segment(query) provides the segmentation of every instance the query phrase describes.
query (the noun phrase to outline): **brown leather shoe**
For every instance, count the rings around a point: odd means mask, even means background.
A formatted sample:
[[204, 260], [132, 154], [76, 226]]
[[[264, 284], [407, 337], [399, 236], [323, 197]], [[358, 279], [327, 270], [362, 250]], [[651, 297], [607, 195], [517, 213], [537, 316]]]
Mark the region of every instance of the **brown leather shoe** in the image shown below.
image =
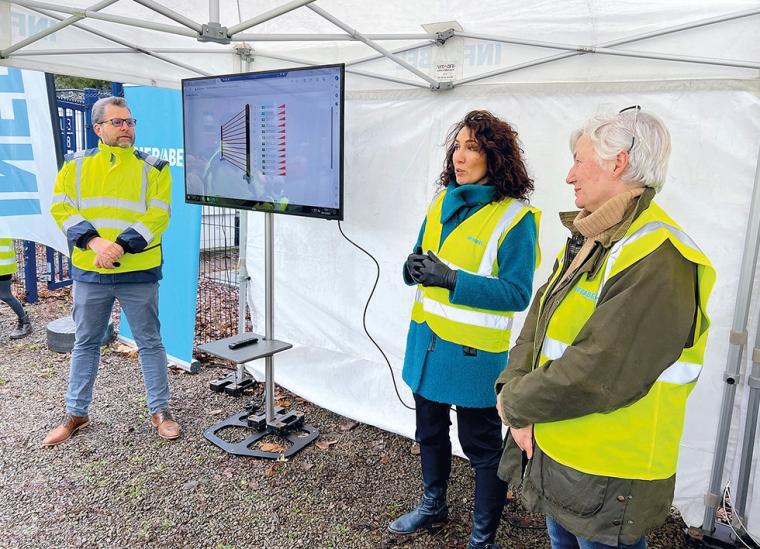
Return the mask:
[[77, 431], [88, 426], [89, 424], [89, 416], [75, 416], [66, 414], [61, 424], [49, 432], [41, 444], [44, 446], [54, 446], [59, 444], [70, 438]]
[[173, 416], [169, 410], [162, 410], [151, 415], [151, 424], [157, 428], [158, 434], [161, 438], [169, 440], [177, 439], [180, 435], [181, 429], [179, 424], [174, 420]]

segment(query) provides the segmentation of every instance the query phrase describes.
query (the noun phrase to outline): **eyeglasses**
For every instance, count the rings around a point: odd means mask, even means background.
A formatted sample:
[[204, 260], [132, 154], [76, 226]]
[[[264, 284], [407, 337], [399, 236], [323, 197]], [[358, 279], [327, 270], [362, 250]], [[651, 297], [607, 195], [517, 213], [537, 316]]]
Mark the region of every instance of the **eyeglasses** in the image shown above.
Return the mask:
[[626, 151], [630, 153], [635, 143], [636, 127], [637, 120], [638, 114], [641, 109], [641, 105], [633, 105], [620, 110], [618, 114], [621, 114], [625, 112], [630, 110], [635, 109], [634, 118], [632, 128], [632, 139], [630, 147]]
[[134, 127], [138, 121], [134, 118], [125, 118], [127, 119], [119, 118], [113, 118], [111, 119], [102, 121], [101, 124], [109, 123], [115, 127], [120, 127], [125, 124], [128, 127]]

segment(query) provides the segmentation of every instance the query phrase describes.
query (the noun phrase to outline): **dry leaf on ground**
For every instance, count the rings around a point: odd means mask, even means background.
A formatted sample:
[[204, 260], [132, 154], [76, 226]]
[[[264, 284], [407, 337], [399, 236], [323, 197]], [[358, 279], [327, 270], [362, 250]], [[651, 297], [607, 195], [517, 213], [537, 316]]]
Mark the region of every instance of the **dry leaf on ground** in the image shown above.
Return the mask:
[[126, 356], [129, 358], [134, 359], [138, 357], [138, 352], [137, 348], [118, 342], [120, 343], [115, 343], [112, 347], [113, 352]]
[[328, 450], [330, 446], [331, 446], [337, 443], [337, 440], [334, 440], [318, 439], [315, 444], [319, 449], [324, 450]]
[[265, 452], [278, 453], [282, 453], [287, 450], [287, 446], [283, 444], [271, 442], [264, 442], [259, 445], [258, 449]]

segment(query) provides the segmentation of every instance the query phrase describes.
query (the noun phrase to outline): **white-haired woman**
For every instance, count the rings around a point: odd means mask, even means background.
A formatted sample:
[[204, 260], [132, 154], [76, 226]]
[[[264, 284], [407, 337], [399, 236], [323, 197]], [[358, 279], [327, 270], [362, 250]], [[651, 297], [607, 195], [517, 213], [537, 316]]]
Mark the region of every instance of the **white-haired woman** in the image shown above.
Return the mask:
[[670, 134], [660, 119], [636, 106], [614, 114], [595, 117], [571, 136], [573, 164], [565, 180], [575, 192], [575, 203], [582, 211], [559, 214], [571, 234], [559, 254], [551, 278], [537, 293], [523, 329], [496, 384], [499, 414], [510, 429], [498, 476], [520, 484], [528, 509], [545, 512], [552, 548], [646, 547], [645, 532], [665, 521], [672, 502], [679, 442], [682, 431], [686, 401], [701, 369], [709, 321], [705, 310], [715, 276], [709, 261], [687, 234], [652, 198], [663, 187], [670, 150]]

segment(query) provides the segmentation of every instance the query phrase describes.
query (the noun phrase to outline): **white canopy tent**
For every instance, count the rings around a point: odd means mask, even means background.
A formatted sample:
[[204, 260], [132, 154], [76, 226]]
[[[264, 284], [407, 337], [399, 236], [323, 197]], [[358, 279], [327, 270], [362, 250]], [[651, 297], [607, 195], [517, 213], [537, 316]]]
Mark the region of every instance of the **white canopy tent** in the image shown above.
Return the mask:
[[[562, 182], [570, 162], [567, 141], [570, 131], [600, 108], [614, 111], [635, 103], [662, 116], [673, 134], [670, 176], [659, 199], [715, 263], [719, 276], [710, 306], [713, 323], [704, 372], [690, 400], [680, 459], [676, 503], [688, 525], [701, 526], [714, 450], [733, 316], [760, 141], [760, 1], [591, 2], [577, 0], [473, 3], [438, 1], [368, 3], [342, 0], [233, 2], [104, 0], [95, 4], [74, 0], [58, 4], [19, 0], [0, 3], [0, 65], [176, 88], [183, 77], [342, 61], [347, 64], [345, 162], [346, 233], [378, 258], [381, 268], [378, 288], [367, 315], [367, 327], [385, 351], [399, 379], [412, 292], [401, 282], [400, 267], [414, 240], [442, 164], [442, 140], [450, 125], [472, 108], [488, 108], [517, 126], [537, 189], [531, 201], [545, 212], [540, 241], [545, 256], [534, 286], [544, 283], [564, 236], [554, 213], [572, 207], [571, 194]], [[414, 416], [397, 402], [384, 360], [362, 332], [362, 309], [375, 277], [373, 264], [343, 240], [334, 224], [282, 216], [275, 219], [276, 337], [296, 344], [295, 349], [277, 356], [276, 381], [315, 402], [350, 417], [411, 437]], [[247, 267], [253, 278], [250, 305], [263, 323], [263, 215], [248, 214]], [[740, 454], [740, 430], [748, 393], [744, 376], [738, 385], [722, 485], [736, 475]], [[750, 532], [760, 537], [760, 490], [753, 492], [754, 472], [749, 483], [747, 516]], [[758, 277], [749, 316], [749, 334], [759, 319]], [[402, 397], [411, 402], [409, 391], [401, 386]]]

